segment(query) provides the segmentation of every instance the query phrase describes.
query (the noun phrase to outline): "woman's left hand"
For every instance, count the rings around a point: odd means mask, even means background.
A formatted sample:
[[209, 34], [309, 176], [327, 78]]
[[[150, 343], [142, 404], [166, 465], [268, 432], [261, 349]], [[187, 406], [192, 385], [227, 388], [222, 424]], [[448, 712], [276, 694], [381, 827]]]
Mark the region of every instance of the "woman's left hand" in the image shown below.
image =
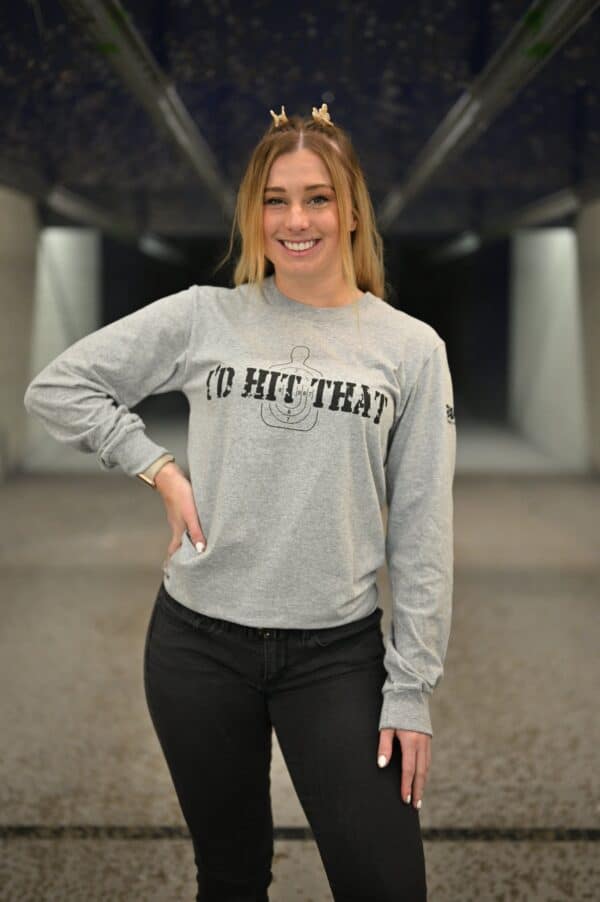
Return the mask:
[[384, 756], [387, 764], [392, 757], [394, 735], [398, 738], [401, 746], [402, 758], [401, 797], [407, 804], [411, 802], [415, 808], [420, 809], [424, 789], [431, 761], [431, 736], [425, 733], [414, 731], [389, 728], [384, 728], [380, 731], [380, 738], [377, 756], [379, 764], [380, 756]]

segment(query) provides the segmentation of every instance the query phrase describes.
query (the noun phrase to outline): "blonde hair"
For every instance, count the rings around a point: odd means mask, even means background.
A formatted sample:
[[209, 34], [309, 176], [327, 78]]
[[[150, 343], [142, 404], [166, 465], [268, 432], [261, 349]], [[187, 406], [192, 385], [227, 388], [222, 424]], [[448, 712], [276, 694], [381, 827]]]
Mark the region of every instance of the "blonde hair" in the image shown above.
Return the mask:
[[[217, 264], [217, 270], [231, 257], [234, 243], [239, 234], [241, 245], [233, 276], [235, 287], [245, 283], [257, 283], [261, 288], [263, 280], [275, 271], [273, 263], [264, 256], [263, 197], [271, 166], [280, 155], [306, 148], [320, 156], [329, 172], [337, 200], [339, 217], [342, 275], [346, 282], [385, 300], [386, 289], [382, 239], [377, 229], [374, 211], [363, 171], [349, 136], [343, 128], [332, 123], [327, 125], [314, 119], [294, 115], [278, 126], [274, 120], [254, 148], [239, 187], [227, 255]], [[352, 215], [357, 220], [356, 228], [350, 232]]]

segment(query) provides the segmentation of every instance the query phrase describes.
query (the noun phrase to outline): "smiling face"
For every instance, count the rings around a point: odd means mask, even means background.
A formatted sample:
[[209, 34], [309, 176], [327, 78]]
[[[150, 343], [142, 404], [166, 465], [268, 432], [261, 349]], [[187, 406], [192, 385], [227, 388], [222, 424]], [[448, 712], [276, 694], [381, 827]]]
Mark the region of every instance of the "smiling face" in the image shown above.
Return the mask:
[[[263, 222], [265, 255], [274, 265], [277, 275], [292, 284], [296, 281], [305, 285], [321, 281], [341, 280], [340, 232], [337, 200], [328, 170], [320, 156], [312, 151], [305, 148], [280, 155], [271, 166], [263, 201]], [[284, 242], [317, 242], [305, 250], [286, 249]]]

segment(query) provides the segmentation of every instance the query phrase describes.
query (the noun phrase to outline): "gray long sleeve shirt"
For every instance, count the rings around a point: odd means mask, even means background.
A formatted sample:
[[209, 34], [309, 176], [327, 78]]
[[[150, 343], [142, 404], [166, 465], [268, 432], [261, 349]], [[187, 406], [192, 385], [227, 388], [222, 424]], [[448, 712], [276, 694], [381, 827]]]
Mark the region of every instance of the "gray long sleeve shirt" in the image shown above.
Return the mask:
[[[432, 733], [428, 699], [441, 679], [450, 631], [453, 581], [453, 484], [456, 448], [452, 385], [444, 342], [432, 327], [366, 292], [356, 306], [314, 307], [283, 295], [271, 275], [260, 286], [245, 284], [233, 289], [198, 284], [157, 300], [75, 342], [39, 372], [27, 388], [23, 402], [57, 441], [96, 455], [103, 470], [119, 466], [131, 477], [147, 468], [166, 449], [147, 436], [143, 420], [129, 409], [147, 396], [180, 389], [189, 401], [188, 461], [192, 490], [208, 547], [198, 554], [186, 533], [170, 560], [163, 580], [169, 593], [184, 605], [208, 615], [258, 627], [307, 628], [330, 627], [368, 616], [378, 604], [377, 571], [387, 560], [393, 604], [390, 636], [384, 636], [386, 673], [379, 726]], [[381, 513], [388, 504], [387, 533]]]

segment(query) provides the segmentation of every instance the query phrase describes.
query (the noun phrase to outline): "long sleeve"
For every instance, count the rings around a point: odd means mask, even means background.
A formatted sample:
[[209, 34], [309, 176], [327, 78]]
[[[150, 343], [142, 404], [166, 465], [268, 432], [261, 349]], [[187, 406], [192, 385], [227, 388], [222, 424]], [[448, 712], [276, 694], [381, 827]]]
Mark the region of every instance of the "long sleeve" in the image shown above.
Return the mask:
[[453, 390], [445, 343], [442, 339], [428, 357], [409, 391], [403, 408], [394, 426], [386, 462], [386, 481], [388, 508], [386, 555], [392, 595], [392, 618], [390, 636], [385, 638], [385, 665], [387, 677], [383, 686], [383, 701], [379, 726], [419, 731], [433, 735], [429, 710], [429, 697], [441, 679], [450, 632], [453, 583], [453, 484], [456, 454]]
[[197, 288], [192, 286], [179, 292], [161, 298], [81, 338], [43, 368], [28, 386], [24, 396], [24, 406], [28, 412], [39, 417], [48, 433], [58, 441], [84, 452], [96, 454], [101, 468], [107, 470], [119, 465], [129, 476], [143, 471], [167, 449], [153, 442], [146, 434], [144, 421], [129, 409], [147, 396], [181, 389], [184, 384]]

